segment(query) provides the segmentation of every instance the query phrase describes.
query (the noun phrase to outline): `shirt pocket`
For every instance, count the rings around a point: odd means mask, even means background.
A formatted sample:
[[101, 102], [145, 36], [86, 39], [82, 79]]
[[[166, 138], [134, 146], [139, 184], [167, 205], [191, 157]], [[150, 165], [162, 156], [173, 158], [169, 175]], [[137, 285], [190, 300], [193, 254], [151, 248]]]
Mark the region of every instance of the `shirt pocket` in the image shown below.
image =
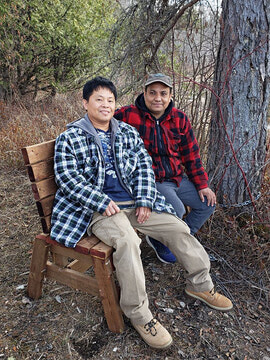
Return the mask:
[[168, 129], [166, 131], [167, 143], [168, 149], [170, 153], [178, 153], [181, 145], [182, 136], [180, 133], [176, 133]]
[[128, 180], [128, 177], [132, 175], [132, 173], [136, 170], [137, 166], [138, 160], [137, 154], [132, 151], [128, 151], [130, 152], [124, 152], [123, 154], [120, 169], [123, 171], [121, 171], [125, 176]]
[[83, 165], [83, 174], [86, 180], [92, 183], [96, 183], [99, 167], [99, 160], [97, 156], [91, 156], [93, 157], [88, 157], [85, 161]]

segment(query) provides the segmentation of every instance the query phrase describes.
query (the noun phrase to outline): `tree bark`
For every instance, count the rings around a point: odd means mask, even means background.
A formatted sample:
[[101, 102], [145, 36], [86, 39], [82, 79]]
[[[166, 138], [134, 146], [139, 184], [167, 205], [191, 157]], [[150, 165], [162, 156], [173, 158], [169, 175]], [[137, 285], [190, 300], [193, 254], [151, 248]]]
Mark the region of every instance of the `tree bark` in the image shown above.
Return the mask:
[[210, 142], [208, 158], [208, 173], [212, 186], [217, 192], [218, 203], [229, 206], [240, 206], [253, 200], [259, 195], [265, 162], [266, 150], [267, 120], [267, 111], [269, 102], [270, 86], [270, 42], [269, 38], [270, 4], [269, 0], [223, 0], [222, 5], [220, 45], [217, 60], [212, 99], [212, 115], [210, 131]]

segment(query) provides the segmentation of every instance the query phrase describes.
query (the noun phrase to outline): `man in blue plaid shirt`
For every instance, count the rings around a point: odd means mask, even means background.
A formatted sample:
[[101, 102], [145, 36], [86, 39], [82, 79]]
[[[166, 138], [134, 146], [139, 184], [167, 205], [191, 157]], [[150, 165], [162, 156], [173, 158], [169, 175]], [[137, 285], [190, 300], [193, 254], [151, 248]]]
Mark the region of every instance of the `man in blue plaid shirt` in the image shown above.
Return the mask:
[[51, 238], [69, 247], [74, 247], [86, 231], [94, 234], [105, 243], [114, 248], [113, 260], [121, 290], [120, 305], [125, 315], [130, 319], [133, 326], [150, 347], [163, 349], [169, 347], [173, 340], [168, 331], [154, 318], [150, 310], [145, 285], [145, 278], [140, 253], [140, 240], [134, 228], [146, 235], [153, 237], [168, 247], [175, 255], [186, 271], [186, 294], [202, 301], [212, 308], [222, 311], [230, 310], [233, 306], [229, 299], [215, 291], [209, 272], [210, 264], [208, 256], [202, 245], [190, 234], [189, 227], [175, 215], [173, 208], [157, 190], [151, 160], [137, 131], [134, 127], [113, 118], [117, 96], [116, 88], [112, 82], [102, 77], [97, 77], [87, 82], [83, 89], [83, 102], [86, 113], [84, 117], [68, 125], [66, 130], [56, 139], [55, 156], [55, 177], [58, 187], [53, 208]]

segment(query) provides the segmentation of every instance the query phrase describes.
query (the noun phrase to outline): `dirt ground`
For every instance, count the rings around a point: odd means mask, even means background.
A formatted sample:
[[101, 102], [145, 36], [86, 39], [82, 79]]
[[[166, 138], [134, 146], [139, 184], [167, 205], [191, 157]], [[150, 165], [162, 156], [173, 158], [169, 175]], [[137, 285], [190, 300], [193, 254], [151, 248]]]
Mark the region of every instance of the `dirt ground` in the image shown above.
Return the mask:
[[[212, 276], [218, 288], [233, 300], [234, 308], [231, 312], [223, 313], [210, 309], [203, 304], [187, 297], [184, 292], [184, 276], [180, 264], [166, 265], [159, 262], [151, 249], [143, 241], [142, 254], [151, 309], [154, 314], [171, 333], [175, 342], [167, 351], [158, 351], [151, 349], [143, 342], [127, 320], [125, 332], [117, 336], [109, 331], [103, 317], [102, 307], [98, 298], [87, 295], [50, 281], [45, 281], [42, 298], [34, 302], [25, 295], [30, 262], [32, 241], [37, 233], [41, 230], [28, 179], [24, 171], [2, 171], [0, 175], [0, 193], [1, 225], [0, 234], [1, 258], [0, 359], [17, 360], [61, 360], [102, 359], [106, 360], [125, 359], [143, 360], [208, 359], [270, 360], [270, 321], [269, 303], [270, 235], [268, 226], [255, 227], [242, 217], [242, 223], [234, 218], [222, 215], [219, 210], [210, 221], [197, 236], [212, 257]], [[269, 208], [270, 192], [260, 205]]]

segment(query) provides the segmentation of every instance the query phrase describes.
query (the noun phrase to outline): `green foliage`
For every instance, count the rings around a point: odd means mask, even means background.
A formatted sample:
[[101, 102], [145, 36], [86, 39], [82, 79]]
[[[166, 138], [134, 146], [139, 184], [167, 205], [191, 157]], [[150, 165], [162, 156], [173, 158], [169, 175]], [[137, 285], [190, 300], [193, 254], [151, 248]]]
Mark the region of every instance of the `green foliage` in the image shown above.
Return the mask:
[[0, 67], [1, 82], [2, 88], [9, 92], [17, 91], [21, 94], [43, 90], [70, 89], [79, 84], [80, 80], [102, 68], [105, 63], [104, 46], [109, 33], [109, 28], [114, 22], [115, 1], [107, 0], [90, 0], [86, 1], [80, 0], [45, 0], [41, 2], [37, 0], [3, 0], [0, 6], [0, 56], [1, 60]]

